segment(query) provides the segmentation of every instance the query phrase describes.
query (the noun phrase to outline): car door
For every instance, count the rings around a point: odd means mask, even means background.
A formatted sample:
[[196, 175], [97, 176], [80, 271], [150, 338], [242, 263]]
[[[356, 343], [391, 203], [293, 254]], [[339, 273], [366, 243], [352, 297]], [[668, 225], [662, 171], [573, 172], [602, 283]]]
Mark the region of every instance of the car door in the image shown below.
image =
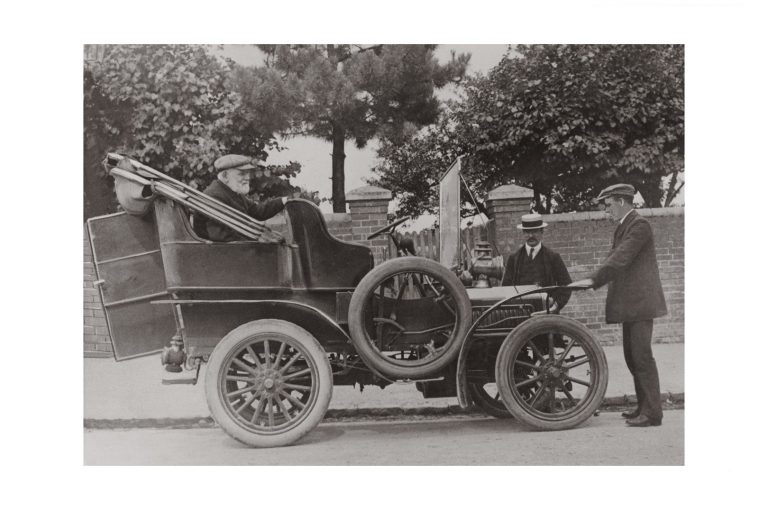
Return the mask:
[[105, 312], [109, 331], [116, 360], [123, 360], [154, 353], [162, 349], [177, 331], [172, 306], [168, 304], [152, 304], [153, 301], [171, 298], [166, 288], [163, 264], [154, 215], [139, 216], [119, 213], [88, 219], [88, 230], [96, 268], [97, 282]]

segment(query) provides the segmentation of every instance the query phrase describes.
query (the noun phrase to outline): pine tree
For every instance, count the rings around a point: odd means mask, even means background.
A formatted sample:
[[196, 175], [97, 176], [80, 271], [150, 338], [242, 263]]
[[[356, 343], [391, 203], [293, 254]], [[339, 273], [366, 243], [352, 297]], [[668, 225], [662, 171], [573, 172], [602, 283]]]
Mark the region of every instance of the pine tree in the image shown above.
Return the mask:
[[435, 89], [461, 80], [465, 74], [470, 54], [453, 55], [449, 63], [441, 66], [434, 55], [435, 45], [260, 45], [260, 49], [266, 54], [266, 65], [282, 72], [285, 85], [293, 92], [298, 91], [299, 97], [292, 107], [292, 133], [319, 137], [332, 143], [332, 196], [334, 212], [346, 212], [344, 162], [345, 158], [344, 143], [351, 139], [360, 149], [376, 136], [396, 140], [404, 134], [436, 121], [440, 110], [440, 101], [434, 96]]

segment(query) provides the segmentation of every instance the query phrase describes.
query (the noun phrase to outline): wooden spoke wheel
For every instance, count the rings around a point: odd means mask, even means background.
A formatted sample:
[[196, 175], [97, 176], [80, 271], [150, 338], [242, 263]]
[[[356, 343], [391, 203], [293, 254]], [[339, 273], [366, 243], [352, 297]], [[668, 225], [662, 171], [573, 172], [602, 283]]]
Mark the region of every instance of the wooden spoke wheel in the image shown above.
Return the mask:
[[461, 342], [471, 325], [471, 305], [465, 289], [457, 277], [439, 263], [421, 257], [400, 257], [386, 262], [376, 267], [364, 277], [353, 293], [348, 315], [351, 338], [358, 353], [368, 366], [391, 378], [422, 378], [439, 371], [455, 359], [458, 354]]
[[332, 375], [326, 353], [316, 339], [305, 330], [289, 322], [273, 319], [250, 322], [231, 331], [215, 348], [208, 363], [205, 386], [207, 402], [213, 418], [232, 437], [248, 445], [256, 447], [271, 447], [291, 444], [310, 432], [322, 419], [330, 401], [332, 390]]
[[607, 364], [603, 350], [585, 327], [575, 320], [557, 315], [543, 315], [527, 320], [510, 333], [501, 346], [496, 362], [496, 381], [502, 400], [514, 417], [532, 428], [543, 430], [558, 430], [572, 428], [580, 424], [593, 415], [600, 405], [606, 390], [608, 379]]

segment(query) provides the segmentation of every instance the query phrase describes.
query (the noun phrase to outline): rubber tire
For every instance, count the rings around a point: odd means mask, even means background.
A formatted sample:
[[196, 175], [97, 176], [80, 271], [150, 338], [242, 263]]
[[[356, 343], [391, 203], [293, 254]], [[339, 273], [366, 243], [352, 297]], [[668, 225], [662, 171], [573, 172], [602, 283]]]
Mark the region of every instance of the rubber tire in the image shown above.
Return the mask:
[[[606, 391], [608, 380], [608, 367], [604, 352], [587, 328], [579, 322], [570, 318], [555, 314], [532, 317], [525, 321], [511, 332], [503, 342], [496, 360], [496, 381], [503, 401], [515, 419], [536, 430], [563, 430], [573, 428], [592, 417], [601, 404]], [[540, 418], [530, 413], [524, 406], [519, 403], [512, 392], [507, 370], [518, 353], [528, 340], [538, 335], [556, 331], [582, 340], [585, 351], [591, 352], [590, 357], [596, 362], [597, 384], [591, 388], [586, 401], [578, 406], [571, 416], [558, 420]]]
[[[332, 370], [325, 351], [318, 341], [306, 330], [292, 323], [277, 319], [263, 319], [244, 324], [229, 332], [215, 347], [208, 362], [205, 380], [205, 394], [209, 409], [214, 420], [228, 435], [249, 446], [263, 448], [284, 446], [294, 443], [313, 430], [324, 417], [329, 405], [333, 389]], [[275, 333], [290, 337], [306, 351], [309, 363], [316, 366], [318, 392], [308, 415], [299, 423], [289, 430], [272, 434], [255, 433], [244, 428], [229, 416], [221, 399], [219, 385], [221, 371], [226, 371], [223, 364], [235, 350], [240, 350], [240, 344], [255, 335]]]
[[500, 419], [508, 419], [513, 417], [502, 401], [494, 400], [484, 389], [479, 383], [473, 383], [468, 383], [468, 389], [470, 396], [475, 404], [487, 414]]
[[[439, 371], [456, 359], [463, 339], [470, 329], [472, 321], [471, 304], [468, 294], [457, 276], [440, 264], [430, 259], [419, 257], [400, 257], [387, 261], [377, 266], [363, 278], [356, 288], [352, 296], [348, 313], [348, 318], [351, 340], [359, 355], [368, 366], [378, 371], [386, 377], [400, 379], [414, 379], [427, 377]], [[392, 359], [383, 356], [373, 347], [366, 329], [365, 307], [368, 296], [378, 284], [389, 276], [408, 271], [428, 272], [439, 278], [445, 286], [453, 299], [457, 309], [458, 321], [454, 333], [444, 345], [444, 350], [439, 357], [422, 365], [405, 366], [394, 363]]]

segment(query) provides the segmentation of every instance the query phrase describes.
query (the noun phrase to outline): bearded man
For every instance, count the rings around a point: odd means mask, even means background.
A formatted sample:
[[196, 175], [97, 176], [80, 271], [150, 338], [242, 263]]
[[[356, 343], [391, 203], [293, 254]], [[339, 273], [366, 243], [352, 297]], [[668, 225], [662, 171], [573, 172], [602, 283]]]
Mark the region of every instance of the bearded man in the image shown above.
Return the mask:
[[[288, 197], [276, 198], [261, 202], [255, 202], [248, 198], [252, 173], [256, 168], [253, 164], [253, 159], [243, 155], [230, 154], [221, 157], [214, 162], [214, 168], [217, 172], [217, 178], [205, 189], [204, 193], [233, 208], [261, 221], [267, 220], [283, 210]], [[194, 216], [195, 231], [202, 237], [212, 241], [226, 242], [247, 239], [227, 226], [210, 219], [199, 213]]]

